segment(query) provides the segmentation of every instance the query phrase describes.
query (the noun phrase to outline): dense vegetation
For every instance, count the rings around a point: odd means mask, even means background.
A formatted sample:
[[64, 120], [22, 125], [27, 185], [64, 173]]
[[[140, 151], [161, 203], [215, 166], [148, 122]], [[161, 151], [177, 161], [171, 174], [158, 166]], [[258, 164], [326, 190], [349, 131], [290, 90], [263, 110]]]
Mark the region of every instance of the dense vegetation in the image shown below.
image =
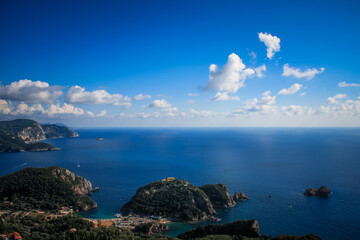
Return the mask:
[[203, 226], [197, 228], [181, 234], [177, 237], [183, 240], [202, 239], [211, 239], [213, 240], [218, 239], [251, 240], [313, 240], [321, 240], [317, 235], [311, 234], [304, 236], [282, 235], [272, 238], [268, 236], [264, 235], [260, 236], [260, 231], [257, 220], [240, 220], [235, 222], [224, 224], [218, 224]]
[[187, 180], [180, 180], [176, 179], [172, 181], [157, 181], [149, 184], [138, 189], [131, 201], [124, 205], [123, 210], [122, 208], [123, 213], [127, 214], [131, 212], [139, 214], [157, 215], [178, 218], [182, 220], [197, 220], [206, 217], [207, 214], [213, 214], [215, 213], [210, 200], [203, 190], [190, 184]]
[[[94, 228], [94, 224], [77, 216], [70, 216], [54, 218], [45, 217], [41, 215], [35, 216], [29, 215], [15, 218], [10, 216], [0, 217], [0, 234], [15, 232], [20, 233], [24, 240], [41, 240], [45, 239], [50, 240], [137, 240], [144, 239], [153, 240], [157, 239], [162, 240], [168, 240], [175, 239], [168, 236], [157, 234], [152, 235], [132, 232], [114, 227], [102, 227]], [[193, 235], [193, 232], [198, 230], [197, 229], [181, 234], [180, 237], [184, 239], [211, 240], [320, 240], [320, 238], [313, 234], [302, 236], [281, 235], [277, 237], [273, 238], [266, 236], [257, 236], [251, 237], [239, 234], [239, 230], [229, 227], [232, 223], [228, 224], [220, 225], [212, 225], [208, 228], [200, 227], [203, 234]], [[229, 229], [228, 231], [224, 231], [224, 227]], [[207, 231], [203, 232], [205, 228]], [[186, 238], [183, 236], [189, 236]]]
[[197, 228], [187, 232], [180, 234], [178, 237], [185, 240], [189, 239], [193, 239], [207, 236], [208, 235], [225, 235], [238, 236], [253, 237], [255, 238], [260, 237], [260, 233], [259, 226], [257, 220], [240, 220], [232, 223], [201, 226]]
[[56, 170], [63, 172], [67, 170], [56, 167], [50, 167], [48, 168], [27, 168], [5, 176], [0, 177], [0, 201], [1, 199], [0, 205], [1, 209], [20, 210], [42, 209], [55, 210], [65, 206], [73, 206], [75, 210], [83, 210], [84, 206], [95, 204], [88, 196], [75, 192], [74, 190], [77, 184], [81, 184], [81, 177], [76, 177], [74, 182], [63, 180], [66, 179], [53, 173]]
[[55, 150], [56, 148], [49, 144], [41, 142], [31, 143], [33, 142], [49, 138], [66, 137], [71, 137], [78, 136], [76, 132], [74, 132], [68, 128], [63, 126], [53, 125], [55, 124], [47, 125], [41, 125], [37, 122], [32, 120], [24, 119], [18, 119], [11, 121], [0, 121], [0, 152], [8, 152], [31, 151], [40, 151]]
[[[103, 227], [95, 228], [93, 223], [85, 220], [77, 216], [69, 216], [50, 219], [43, 216], [25, 216], [16, 218], [7, 216], [9, 217], [0, 217], [0, 234], [5, 233], [18, 232], [22, 236], [24, 240], [44, 240], [42, 239], [51, 240], [99, 240], [128, 240], [147, 239], [151, 240], [156, 239], [173, 239], [169, 237], [161, 235], [155, 235], [151, 236], [146, 234], [134, 233], [130, 231], [122, 231], [118, 228], [112, 227], [107, 228]], [[71, 231], [71, 229], [76, 229], [76, 231]]]

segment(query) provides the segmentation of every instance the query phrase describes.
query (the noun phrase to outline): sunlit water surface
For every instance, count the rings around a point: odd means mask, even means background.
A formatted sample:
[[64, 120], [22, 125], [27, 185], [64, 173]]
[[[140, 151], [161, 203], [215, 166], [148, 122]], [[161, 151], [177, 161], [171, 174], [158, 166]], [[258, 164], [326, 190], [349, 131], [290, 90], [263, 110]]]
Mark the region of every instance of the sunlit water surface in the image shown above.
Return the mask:
[[[58, 166], [66, 168], [90, 180], [94, 186], [99, 186], [101, 190], [93, 194], [93, 199], [99, 204], [97, 209], [81, 213], [84, 217], [99, 218], [112, 218], [131, 197], [140, 186], [170, 176], [188, 180], [193, 184], [198, 186], [209, 183], [226, 183], [232, 195], [235, 191], [243, 191], [252, 198], [240, 203], [234, 208], [227, 210], [217, 210], [224, 223], [242, 219], [258, 219], [261, 233], [273, 236], [281, 234], [299, 234], [314, 233], [326, 240], [351, 239], [360, 239], [360, 129], [312, 128], [246, 128], [235, 129], [77, 129], [80, 138], [53, 139], [46, 141], [63, 150], [48, 152], [26, 152], [0, 155], [0, 174], [4, 175], [28, 167], [37, 167]], [[327, 199], [303, 196], [303, 191], [309, 187], [318, 187], [325, 184], [334, 193]], [[168, 235], [175, 236], [196, 226], [181, 223], [172, 223]], [[103, 137], [105, 141], [97, 141], [96, 137]], [[290, 203], [293, 207], [287, 208]]]

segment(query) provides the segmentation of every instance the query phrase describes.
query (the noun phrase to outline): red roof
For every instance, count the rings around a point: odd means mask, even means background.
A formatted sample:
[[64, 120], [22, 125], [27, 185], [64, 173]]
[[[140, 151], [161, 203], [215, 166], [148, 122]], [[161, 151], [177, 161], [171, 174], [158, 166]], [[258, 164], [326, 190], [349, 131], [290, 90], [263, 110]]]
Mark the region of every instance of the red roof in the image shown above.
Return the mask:
[[13, 233], [8, 234], [5, 236], [9, 239], [22, 239], [21, 235], [17, 232], [13, 232]]

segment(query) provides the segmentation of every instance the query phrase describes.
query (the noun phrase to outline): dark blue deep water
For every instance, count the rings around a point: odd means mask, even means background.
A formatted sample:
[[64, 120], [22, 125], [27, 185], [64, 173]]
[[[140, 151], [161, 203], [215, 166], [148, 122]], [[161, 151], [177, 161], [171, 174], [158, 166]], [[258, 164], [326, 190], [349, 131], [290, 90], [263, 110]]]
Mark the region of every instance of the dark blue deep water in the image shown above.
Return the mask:
[[[81, 138], [71, 138], [47, 140], [62, 151], [31, 153], [0, 154], [0, 176], [28, 167], [61, 166], [91, 180], [94, 186], [99, 186], [102, 190], [93, 194], [93, 198], [98, 204], [98, 209], [82, 213], [83, 216], [94, 218], [112, 218], [131, 197], [140, 186], [170, 176], [188, 180], [195, 185], [201, 185], [209, 183], [226, 183], [231, 193], [242, 190], [252, 198], [245, 202], [241, 202], [235, 207], [226, 211], [222, 210], [217, 211], [225, 223], [241, 219], [259, 219], [261, 233], [273, 236], [280, 234], [299, 234], [314, 233], [326, 240], [351, 239], [360, 239], [360, 129], [314, 128], [230, 128], [228, 129], [78, 129]], [[301, 193], [308, 187], [318, 187], [324, 184], [334, 192], [327, 200], [305, 196]], [[171, 230], [168, 234], [174, 236], [194, 226], [187, 224], [171, 223]], [[104, 137], [105, 141], [97, 141], [96, 137]], [[287, 208], [290, 203], [294, 208]]]

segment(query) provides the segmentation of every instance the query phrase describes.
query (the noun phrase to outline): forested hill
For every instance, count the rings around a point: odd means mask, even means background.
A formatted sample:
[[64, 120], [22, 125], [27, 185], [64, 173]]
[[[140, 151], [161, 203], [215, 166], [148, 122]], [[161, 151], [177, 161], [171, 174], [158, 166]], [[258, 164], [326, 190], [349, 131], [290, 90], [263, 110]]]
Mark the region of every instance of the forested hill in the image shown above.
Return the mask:
[[131, 200], [123, 206], [122, 211], [125, 214], [134, 213], [139, 214], [165, 216], [175, 219], [189, 221], [195, 221], [208, 218], [216, 213], [213, 207], [223, 207], [227, 208], [235, 205], [235, 203], [231, 197], [226, 186], [222, 184], [211, 184], [200, 187], [197, 187], [191, 184], [186, 180], [181, 180], [170, 177], [169, 178], [151, 183], [138, 189], [135, 195]]
[[78, 137], [78, 134], [67, 127], [53, 124], [46, 124], [42, 125], [34, 120], [24, 119], [16, 119], [18, 120], [6, 121], [0, 121], [0, 152], [8, 152], [31, 151], [41, 151], [56, 150], [56, 148], [49, 144], [41, 142], [36, 142], [43, 140], [53, 138], [74, 137]]
[[35, 209], [53, 210], [57, 210], [63, 207], [68, 207], [72, 206], [74, 210], [87, 210], [91, 208], [96, 208], [96, 203], [90, 199], [89, 195], [92, 193], [92, 185], [88, 180], [73, 173], [66, 169], [58, 167], [50, 167], [46, 168], [27, 168], [5, 176], [0, 177], [0, 210], [22, 210], [27, 211]]

